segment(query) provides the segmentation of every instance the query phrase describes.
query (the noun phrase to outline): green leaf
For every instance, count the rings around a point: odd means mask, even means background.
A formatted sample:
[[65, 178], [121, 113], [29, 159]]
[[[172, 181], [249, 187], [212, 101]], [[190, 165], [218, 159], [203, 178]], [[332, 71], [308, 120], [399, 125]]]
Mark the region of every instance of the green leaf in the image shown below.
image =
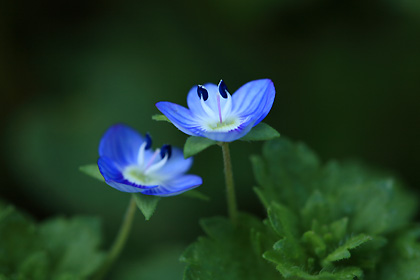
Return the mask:
[[321, 257], [325, 256], [325, 254], [327, 247], [324, 241], [319, 235], [312, 231], [308, 231], [303, 234], [302, 241], [310, 245], [310, 247], [313, 251], [313, 253], [319, 257]]
[[165, 115], [161, 114], [156, 114], [152, 116], [152, 119], [156, 121], [165, 121], [171, 123], [171, 122]]
[[188, 191], [181, 194], [181, 196], [183, 196], [197, 199], [205, 201], [210, 201], [210, 197], [197, 190], [193, 190], [195, 189]]
[[363, 276], [363, 272], [360, 268], [354, 267], [348, 267], [335, 269], [333, 272], [326, 270], [314, 274], [309, 272], [305, 270], [301, 267], [285, 262], [280, 262], [274, 251], [269, 251], [264, 254], [264, 257], [270, 261], [278, 263], [276, 267], [277, 269], [285, 279], [313, 280], [348, 280], [359, 279]]
[[348, 217], [344, 217], [330, 224], [330, 230], [335, 241], [339, 241], [343, 239], [345, 236], [348, 226]]
[[[360, 164], [331, 162], [323, 165], [316, 155], [302, 143], [295, 144], [284, 138], [265, 142], [262, 156], [251, 157], [258, 186], [254, 190], [267, 210], [268, 218], [262, 222], [257, 219], [241, 219], [235, 229], [227, 219], [217, 218], [203, 220], [202, 226], [207, 236], [198, 239], [184, 254], [182, 260], [188, 263], [184, 279], [278, 279], [303, 280], [349, 280], [398, 279], [419, 280], [420, 246], [420, 227], [407, 231], [415, 213], [416, 199], [406, 191], [399, 181]], [[271, 274], [271, 267], [261, 260], [261, 256], [275, 266], [280, 275]], [[264, 275], [264, 271], [270, 271], [270, 275]]]
[[51, 261], [45, 251], [37, 251], [26, 256], [19, 266], [17, 270], [19, 272], [19, 276], [25, 279], [48, 279], [51, 268]]
[[[283, 137], [264, 143], [262, 156], [255, 156], [251, 158], [258, 187], [255, 191], [267, 210], [270, 222], [276, 235], [271, 247], [263, 253], [264, 258], [274, 263], [284, 278], [297, 279], [352, 279], [364, 277], [365, 280], [376, 279], [402, 279], [419, 280], [418, 259], [415, 252], [418, 246], [420, 255], [420, 245], [407, 242], [406, 246], [397, 245], [396, 241], [400, 231], [408, 227], [413, 218], [417, 201], [415, 196], [409, 194], [399, 180], [358, 163], [350, 162], [341, 163], [334, 161], [322, 164], [316, 155], [303, 144], [292, 142]], [[379, 277], [388, 274], [393, 276]], [[405, 253], [411, 257], [404, 257]]]
[[70, 219], [60, 218], [49, 220], [42, 224], [39, 229], [40, 238], [45, 247], [48, 251], [51, 258], [51, 264], [53, 268], [52, 273], [52, 279], [58, 278], [63, 275], [67, 275], [82, 279], [92, 274], [101, 265], [106, 255], [98, 249], [101, 243], [101, 227], [100, 222], [97, 218], [83, 217], [75, 217]]
[[99, 220], [95, 218], [77, 217], [69, 219], [61, 218], [50, 219], [38, 224], [33, 221], [27, 216], [20, 213], [14, 208], [10, 206], [4, 206], [0, 204], [0, 240], [5, 241], [0, 243], [0, 275], [5, 279], [35, 279], [39, 280], [58, 279], [86, 279], [102, 264], [105, 254], [99, 250], [102, 235]]
[[150, 195], [146, 195], [139, 193], [135, 193], [133, 194], [137, 206], [144, 216], [146, 220], [149, 220], [153, 214], [161, 197], [157, 196]]
[[217, 142], [213, 140], [201, 137], [194, 136], [190, 136], [189, 139], [188, 137], [184, 146], [184, 157], [187, 158], [192, 156], [200, 152], [213, 145], [217, 144]]
[[[240, 214], [237, 227], [233, 226], [231, 222], [225, 218], [218, 217], [202, 220], [201, 224], [207, 235], [206, 237], [201, 237], [185, 251], [180, 260], [187, 263], [187, 265], [184, 276], [184, 280], [212, 280], [216, 279], [221, 280], [232, 280], [279, 279], [279, 274], [272, 265], [265, 261], [257, 251], [256, 247], [264, 246], [264, 241], [270, 243], [274, 240], [266, 239], [269, 235], [268, 228], [260, 221], [256, 217]], [[257, 236], [261, 236], [261, 233], [265, 237], [260, 240], [251, 240]], [[267, 247], [259, 249], [265, 251]], [[260, 235], [255, 233], [260, 231]]]
[[269, 141], [263, 145], [263, 157], [256, 157], [252, 160], [254, 172], [258, 183], [262, 189], [261, 195], [269, 206], [273, 201], [287, 205], [293, 212], [299, 212], [304, 206], [309, 195], [315, 189], [316, 177], [319, 176], [319, 161], [316, 155], [303, 144], [294, 144], [283, 137], [278, 139]]
[[42, 245], [38, 243], [36, 224], [28, 217], [18, 212], [12, 205], [0, 205], [0, 215], [2, 218], [0, 221], [0, 272], [8, 276], [12, 275], [26, 260], [26, 258], [40, 250]]
[[91, 164], [87, 165], [81, 166], [80, 165], [79, 170], [82, 172], [102, 182], [106, 182], [105, 181], [101, 173], [100, 172], [97, 164]]
[[284, 237], [289, 237], [294, 238], [298, 233], [298, 227], [297, 229], [298, 222], [297, 218], [293, 212], [292, 212], [286, 207], [278, 203], [273, 203], [273, 205], [268, 209], [268, 213], [269, 219], [273, 228], [278, 234], [279, 236]]
[[326, 257], [323, 261], [323, 266], [327, 266], [331, 262], [332, 262], [344, 259], [350, 258], [351, 255], [349, 250], [354, 249], [359, 246], [373, 239], [372, 238], [372, 237], [364, 234], [361, 234], [357, 235], [350, 238], [342, 245], [336, 249]]
[[306, 256], [297, 238], [299, 233], [297, 216], [286, 207], [282, 205], [277, 203], [273, 203], [268, 209], [268, 213], [270, 224], [273, 229], [277, 234], [280, 240], [276, 241], [272, 247], [277, 253], [281, 263], [286, 262], [294, 263], [298, 262], [299, 263], [304, 262]]
[[238, 140], [245, 141], [262, 141], [271, 140], [280, 137], [280, 133], [270, 126], [268, 124], [260, 122], [260, 123], [251, 129], [251, 131], [241, 138]]
[[381, 271], [377, 279], [386, 280], [400, 279], [409, 280], [416, 280], [420, 279], [420, 225], [417, 225], [410, 227], [399, 233], [395, 240], [391, 242], [386, 250], [386, 256], [380, 264], [378, 271]]

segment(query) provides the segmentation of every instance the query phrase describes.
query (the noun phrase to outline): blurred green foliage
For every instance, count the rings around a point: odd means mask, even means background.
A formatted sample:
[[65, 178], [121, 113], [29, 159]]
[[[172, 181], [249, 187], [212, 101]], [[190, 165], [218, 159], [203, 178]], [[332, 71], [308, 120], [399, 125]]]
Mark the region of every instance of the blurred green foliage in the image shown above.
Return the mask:
[[420, 234], [418, 226], [411, 225], [418, 201], [401, 184], [393, 178], [356, 164], [343, 164], [332, 162], [322, 165], [317, 156], [304, 145], [300, 143], [295, 144], [286, 139], [268, 141], [264, 146], [263, 155], [253, 157], [253, 165], [259, 186], [256, 191], [268, 213], [268, 219], [263, 221], [248, 215], [243, 215], [236, 229], [226, 218], [204, 219], [201, 224], [207, 236], [201, 238], [187, 249], [182, 258], [187, 264], [184, 279], [256, 279], [260, 277], [267, 279], [333, 280], [372, 279], [389, 279], [414, 280], [420, 278]]
[[98, 218], [74, 217], [70, 219], [56, 218], [45, 221], [38, 225], [30, 218], [16, 211], [14, 206], [2, 204], [0, 208], [0, 277], [11, 280], [24, 279], [44, 280], [51, 279], [61, 280], [80, 279], [85, 279], [97, 269], [104, 259], [104, 253], [99, 250], [102, 235]]

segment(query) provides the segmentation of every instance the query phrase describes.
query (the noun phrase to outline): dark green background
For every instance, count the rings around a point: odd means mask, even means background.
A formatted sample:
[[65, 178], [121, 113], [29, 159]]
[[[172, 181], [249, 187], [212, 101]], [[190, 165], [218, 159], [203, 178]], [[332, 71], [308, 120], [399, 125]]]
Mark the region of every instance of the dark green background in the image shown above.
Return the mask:
[[[201, 1], [167, 1], [36, 1], [2, 1], [0, 11], [1, 136], [2, 156], [0, 160], [2, 181], [0, 195], [41, 220], [54, 215], [93, 215], [102, 217], [105, 230], [105, 246], [112, 240], [129, 197], [80, 173], [77, 166], [96, 162], [98, 142], [106, 128], [117, 122], [125, 122], [143, 133], [150, 132], [156, 146], [166, 143], [182, 146], [187, 136], [169, 124], [151, 121], [151, 115], [158, 113], [154, 103], [164, 100], [186, 105], [186, 93], [196, 83], [216, 82], [223, 78], [232, 92], [248, 81], [261, 78], [271, 78], [276, 86], [277, 94], [272, 110], [265, 121], [285, 136], [305, 142], [325, 160], [355, 158], [391, 171], [405, 180], [412, 189], [419, 188], [420, 60], [420, 2], [407, 0], [358, 1], [284, 0], [245, 1], [233, 0]], [[152, 274], [148, 279], [167, 279], [168, 275], [179, 275], [183, 268], [176, 261], [183, 248], [201, 232], [197, 222], [200, 217], [225, 213], [221, 155], [218, 147], [213, 147], [195, 158], [195, 164], [191, 172], [202, 176], [205, 183], [198, 189], [212, 197], [210, 204], [181, 197], [162, 199], [154, 217], [146, 223], [139, 214], [124, 259], [116, 269], [121, 278]], [[232, 145], [233, 162], [240, 209], [264, 215], [252, 189], [254, 182], [248, 155], [260, 152], [261, 143], [238, 143]], [[167, 269], [158, 273], [163, 266]]]

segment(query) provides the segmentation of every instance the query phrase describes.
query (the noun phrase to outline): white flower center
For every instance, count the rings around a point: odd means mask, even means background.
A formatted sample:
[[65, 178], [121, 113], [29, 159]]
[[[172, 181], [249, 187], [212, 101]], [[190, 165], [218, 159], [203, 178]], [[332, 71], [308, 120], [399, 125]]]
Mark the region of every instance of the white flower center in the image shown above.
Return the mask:
[[203, 128], [207, 131], [222, 132], [226, 132], [237, 129], [239, 126], [241, 122], [240, 122], [239, 118], [231, 117], [232, 118], [227, 118], [223, 121], [221, 122], [212, 120], [204, 124]]
[[169, 155], [167, 154], [162, 158], [160, 160], [160, 149], [157, 149], [152, 155], [146, 152], [146, 147], [147, 143], [145, 141], [140, 147], [137, 160], [137, 164], [133, 164], [126, 167], [124, 169], [122, 172], [124, 178], [129, 181], [138, 185], [146, 186], [150, 186], [159, 185], [162, 181], [158, 173], [159, 170], [165, 165], [168, 160]]
[[200, 98], [200, 102], [205, 115], [199, 116], [201, 120], [201, 125], [202, 129], [206, 131], [221, 132], [226, 132], [231, 131], [236, 129], [240, 126], [241, 122], [240, 118], [232, 114], [232, 98], [230, 94], [226, 91], [226, 101], [222, 104], [220, 99], [220, 95], [218, 93], [216, 97], [217, 99], [216, 106], [209, 106], [206, 101], [202, 98]]

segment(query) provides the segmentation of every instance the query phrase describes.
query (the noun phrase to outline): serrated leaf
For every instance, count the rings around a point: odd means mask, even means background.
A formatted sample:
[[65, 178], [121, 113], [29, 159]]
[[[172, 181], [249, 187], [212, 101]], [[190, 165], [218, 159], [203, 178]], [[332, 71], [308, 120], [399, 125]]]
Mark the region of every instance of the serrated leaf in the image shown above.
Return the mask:
[[186, 197], [198, 199], [204, 201], [210, 201], [210, 197], [197, 190], [193, 190], [195, 189], [191, 190], [190, 190], [181, 194], [181, 196], [185, 196]]
[[153, 214], [161, 197], [150, 195], [146, 195], [138, 193], [134, 193], [133, 195], [137, 206], [144, 216], [146, 220], [149, 220]]
[[350, 238], [342, 245], [336, 249], [326, 257], [323, 261], [323, 266], [327, 266], [329, 263], [340, 260], [350, 258], [351, 255], [349, 250], [354, 249], [359, 246], [373, 239], [372, 238], [372, 237], [364, 234], [360, 234], [358, 235]]
[[171, 122], [165, 115], [161, 114], [156, 114], [152, 116], [152, 119], [156, 121], [165, 121], [171, 123]]
[[186, 141], [183, 152], [184, 152], [184, 157], [187, 158], [192, 156], [200, 152], [213, 145], [217, 144], [217, 142], [213, 140], [202, 137], [192, 136], [190, 136]]
[[270, 202], [266, 199], [265, 194], [261, 189], [262, 188], [254, 187], [253, 189], [256, 194], [263, 205], [267, 208], [269, 207]]
[[282, 205], [277, 203], [273, 203], [268, 210], [268, 214], [270, 223], [272, 227], [281, 239], [274, 244], [273, 247], [276, 250], [280, 251], [283, 256], [284, 254], [284, 260], [287, 260], [295, 262], [302, 262], [306, 257], [297, 239], [298, 233], [299, 233], [297, 216], [286, 207]]
[[[318, 272], [334, 272], [331, 279], [354, 279], [363, 270], [368, 272], [377, 269], [381, 262], [391, 257], [384, 255], [385, 248], [390, 245], [392, 233], [407, 226], [414, 212], [416, 201], [402, 187], [400, 182], [359, 164], [331, 162], [325, 165], [321, 164], [317, 156], [303, 144], [292, 142], [283, 137], [282, 138], [266, 142], [263, 149], [263, 157], [255, 156], [251, 158], [256, 178], [259, 185], [255, 190], [269, 213], [270, 221], [278, 236], [271, 250], [264, 253], [265, 257], [276, 264], [284, 276], [290, 271], [294, 271], [293, 267], [298, 267], [310, 275], [308, 279], [314, 279]], [[279, 203], [295, 216], [296, 229], [292, 235], [288, 225], [287, 211], [278, 211], [273, 215], [272, 205]], [[344, 274], [350, 264], [356, 270], [349, 274]], [[294, 273], [295, 279], [305, 279], [302, 275]], [[402, 276], [387, 279], [407, 279]], [[365, 279], [377, 279], [365, 275]], [[338, 278], [337, 272], [342, 271]]]
[[293, 212], [292, 212], [286, 207], [278, 203], [273, 203], [268, 210], [269, 219], [274, 230], [282, 237], [293, 237], [297, 236], [298, 230], [297, 225], [298, 223], [297, 218]]
[[[263, 243], [255, 244], [256, 241], [252, 241], [252, 236], [256, 236], [256, 232], [263, 232], [265, 227], [263, 223], [256, 218], [248, 215], [240, 215], [238, 221], [238, 226], [233, 226], [232, 222], [224, 218], [218, 217], [202, 220], [201, 224], [208, 236], [200, 238], [184, 252], [181, 260], [187, 264], [184, 276], [184, 280], [212, 280], [216, 279], [221, 280], [246, 280], [263, 279], [267, 280], [280, 278], [274, 267], [263, 259], [260, 254], [256, 253], [255, 246], [264, 246]], [[264, 251], [267, 248], [260, 248]]]
[[327, 246], [326, 245], [324, 241], [319, 235], [312, 231], [308, 231], [303, 234], [302, 241], [310, 245], [315, 255], [319, 257], [323, 257], [325, 254]]
[[335, 240], [338, 241], [344, 238], [345, 235], [347, 231], [348, 223], [348, 217], [344, 217], [330, 224], [330, 230]]
[[280, 133], [270, 126], [268, 124], [260, 122], [259, 124], [252, 128], [250, 132], [249, 132], [243, 137], [238, 140], [245, 141], [262, 141], [271, 140], [280, 137]]
[[[282, 203], [286, 205], [295, 212], [299, 212], [304, 206], [309, 195], [315, 188], [316, 177], [319, 176], [319, 160], [304, 144], [294, 144], [285, 138], [279, 138], [265, 143], [263, 147], [263, 157], [258, 157], [253, 160], [253, 168], [259, 183], [262, 190], [262, 194], [268, 205], [272, 201]], [[260, 165], [261, 161], [262, 158], [263, 166]]]
[[97, 164], [91, 164], [87, 165], [84, 165], [79, 167], [79, 170], [87, 175], [88, 175], [102, 182], [106, 182], [105, 181], [101, 173], [100, 172]]
[[273, 251], [268, 251], [264, 254], [264, 258], [268, 260], [277, 264], [276, 268], [281, 274], [285, 279], [313, 280], [348, 280], [359, 279], [363, 276], [363, 272], [360, 268], [356, 267], [351, 267], [339, 268], [332, 270], [334, 271], [323, 270], [318, 273], [311, 273], [302, 266], [298, 266], [290, 262], [286, 262], [279, 256], [279, 252]]

